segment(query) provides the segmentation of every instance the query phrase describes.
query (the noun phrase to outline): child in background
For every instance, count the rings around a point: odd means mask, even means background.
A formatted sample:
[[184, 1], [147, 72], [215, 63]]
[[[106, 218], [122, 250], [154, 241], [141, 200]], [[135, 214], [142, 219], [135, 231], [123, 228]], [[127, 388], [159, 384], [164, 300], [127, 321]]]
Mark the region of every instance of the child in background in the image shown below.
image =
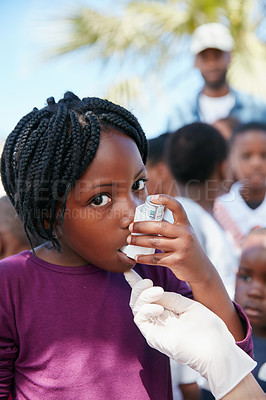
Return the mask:
[[[223, 136], [228, 142], [232, 136], [233, 131], [240, 123], [238, 120], [232, 117], [228, 117], [223, 119], [218, 120], [212, 124]], [[235, 181], [235, 178], [231, 170], [231, 167], [229, 161], [227, 164], [226, 174], [226, 178], [224, 182], [222, 190], [221, 190], [219, 195], [222, 195], [229, 192], [232, 185]]]
[[[47, 241], [32, 251], [26, 251], [0, 261], [0, 398], [7, 399], [10, 393], [17, 400], [34, 399], [57, 400], [89, 399], [96, 400], [113, 400], [126, 399], [153, 400], [172, 399], [169, 359], [149, 346], [134, 323], [129, 303], [131, 289], [122, 274], [134, 267], [142, 278], [148, 278], [166, 290], [194, 298], [219, 316], [226, 324], [240, 347], [251, 354], [252, 348], [249, 324], [240, 307], [231, 301], [218, 274], [199, 244], [181, 206], [171, 197], [164, 195], [151, 197], [152, 202], [165, 205], [173, 214], [175, 223], [145, 221], [132, 223], [136, 206], [144, 202], [147, 194], [145, 185], [147, 144], [145, 136], [137, 120], [130, 112], [110, 102], [96, 98], [85, 98], [81, 100], [69, 91], [57, 104], [52, 97], [47, 100], [47, 105], [40, 110], [36, 108], [20, 120], [6, 141], [1, 160], [1, 173], [3, 185], [23, 224], [27, 234]], [[136, 256], [134, 261], [120, 251], [127, 243], [157, 249], [157, 254]]]
[[254, 376], [264, 391], [266, 393], [266, 228], [254, 229], [246, 238], [244, 242], [240, 261], [236, 279], [236, 284], [235, 299], [242, 307], [249, 319], [252, 326], [252, 332], [254, 347], [254, 357], [258, 364], [253, 372]]
[[18, 217], [13, 206], [7, 196], [5, 196], [0, 198], [0, 260], [14, 254], [16, 254], [24, 250], [31, 248], [27, 237], [24, 231], [21, 221]]
[[234, 129], [236, 129], [236, 128], [240, 123], [237, 119], [230, 116], [226, 117], [228, 118], [223, 118], [216, 121], [212, 124], [222, 135], [226, 140], [230, 140], [231, 137]]
[[172, 174], [169, 168], [166, 158], [166, 152], [167, 144], [169, 140], [171, 134], [167, 132], [148, 140], [148, 154], [146, 166], [147, 171], [148, 175], [147, 188], [149, 194], [158, 194], [162, 193], [167, 194], [173, 197], [178, 196], [178, 187], [177, 183]]
[[266, 128], [266, 124], [252, 123], [241, 125], [234, 131], [230, 141], [230, 154], [229, 158], [232, 171], [236, 181], [232, 186], [229, 193], [223, 195], [216, 200], [214, 208], [214, 215], [224, 229], [231, 237], [236, 251], [240, 254], [243, 241], [248, 232], [255, 227], [266, 227]]

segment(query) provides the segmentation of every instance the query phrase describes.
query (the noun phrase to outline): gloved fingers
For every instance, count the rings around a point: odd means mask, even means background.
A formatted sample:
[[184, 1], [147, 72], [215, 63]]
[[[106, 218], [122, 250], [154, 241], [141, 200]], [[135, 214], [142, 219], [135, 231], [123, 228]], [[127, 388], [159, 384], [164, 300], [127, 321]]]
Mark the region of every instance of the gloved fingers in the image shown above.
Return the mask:
[[131, 270], [124, 272], [124, 274], [125, 278], [131, 287], [132, 288], [133, 288], [135, 284], [142, 280], [141, 276], [135, 271], [132, 268]]
[[160, 286], [156, 286], [154, 287], [150, 287], [142, 291], [142, 292], [137, 299], [135, 304], [133, 308], [133, 312], [135, 313], [139, 311], [139, 310], [144, 304], [148, 304], [153, 303], [159, 300], [164, 292], [163, 288], [159, 287]]
[[164, 312], [164, 308], [161, 306], [157, 304], [143, 304], [138, 311], [135, 316], [134, 321], [139, 328], [140, 328], [143, 333], [145, 333], [149, 327], [151, 323], [150, 318], [155, 318], [162, 314]]
[[156, 304], [158, 304], [162, 306], [166, 309], [175, 313], [178, 314], [185, 312], [188, 308], [196, 304], [194, 303], [199, 304], [193, 300], [192, 300], [181, 295], [173, 292], [164, 292], [162, 296], [156, 302]]
[[123, 273], [125, 277], [125, 278], [129, 284], [132, 288], [132, 290], [129, 304], [133, 311], [136, 302], [140, 295], [144, 290], [153, 286], [153, 282], [149, 279], [142, 279], [139, 274], [138, 275], [136, 271], [132, 270]]
[[153, 282], [149, 279], [145, 279], [135, 284], [132, 290], [129, 304], [133, 311], [135, 310], [135, 305], [139, 298], [142, 293], [147, 289], [153, 287]]

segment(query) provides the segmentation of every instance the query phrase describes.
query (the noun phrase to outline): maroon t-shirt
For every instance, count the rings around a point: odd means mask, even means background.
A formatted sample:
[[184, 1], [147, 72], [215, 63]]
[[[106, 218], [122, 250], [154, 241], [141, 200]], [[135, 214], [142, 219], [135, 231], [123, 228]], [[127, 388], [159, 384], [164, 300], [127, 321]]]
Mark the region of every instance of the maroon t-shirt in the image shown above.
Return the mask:
[[[0, 261], [0, 399], [7, 399], [11, 390], [13, 399], [20, 400], [127, 400], [167, 400], [172, 398], [169, 358], [149, 347], [134, 322], [129, 303], [131, 290], [122, 273], [111, 273], [92, 265], [77, 267], [66, 267], [54, 265], [37, 258], [29, 250]], [[191, 291], [186, 283], [178, 280], [168, 268], [136, 265], [135, 269], [143, 278], [148, 277], [168, 291], [175, 291], [183, 295], [191, 297]], [[240, 346], [249, 353], [253, 351], [249, 325], [246, 321], [248, 335]]]

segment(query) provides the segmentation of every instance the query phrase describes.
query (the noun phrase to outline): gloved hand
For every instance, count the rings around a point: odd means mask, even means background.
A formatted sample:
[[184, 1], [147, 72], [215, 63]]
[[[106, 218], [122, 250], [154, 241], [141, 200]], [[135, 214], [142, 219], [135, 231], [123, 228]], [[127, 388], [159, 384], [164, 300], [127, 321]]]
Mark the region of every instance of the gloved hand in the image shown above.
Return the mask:
[[256, 362], [237, 346], [233, 337], [222, 320], [217, 315], [201, 304], [176, 293], [166, 292], [160, 287], [154, 287], [151, 280], [141, 278], [135, 271], [132, 270], [123, 274], [132, 288], [130, 304], [134, 315], [135, 322], [150, 346], [165, 354], [179, 363], [188, 365], [206, 378], [213, 394], [219, 400], [233, 389], [246, 375], [255, 368]]

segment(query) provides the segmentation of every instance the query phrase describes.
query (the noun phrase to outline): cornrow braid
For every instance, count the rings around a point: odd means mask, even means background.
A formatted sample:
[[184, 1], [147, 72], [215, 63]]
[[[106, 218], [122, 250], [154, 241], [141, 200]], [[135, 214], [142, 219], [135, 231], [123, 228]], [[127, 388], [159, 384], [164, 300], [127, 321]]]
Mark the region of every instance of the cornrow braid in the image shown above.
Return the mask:
[[95, 157], [100, 141], [101, 131], [108, 131], [108, 127], [112, 127], [121, 131], [127, 136], [133, 139], [137, 145], [144, 163], [146, 162], [147, 152], [147, 143], [145, 135], [136, 118], [128, 111], [122, 107], [105, 100], [96, 97], [80, 99], [72, 92], [66, 92], [63, 98], [56, 102], [53, 97], [47, 98], [47, 105], [40, 110], [36, 108], [21, 119], [6, 140], [1, 159], [1, 174], [2, 182], [6, 192], [22, 221], [27, 235], [30, 241], [32, 236], [38, 240], [49, 240], [54, 248], [60, 249], [60, 244], [53, 232], [57, 218], [64, 218], [67, 194], [85, 171]]
[[112, 125], [117, 128], [119, 128], [126, 132], [128, 136], [129, 136], [135, 141], [139, 148], [141, 154], [143, 158], [144, 162], [146, 162], [147, 154], [147, 143], [145, 135], [138, 121], [133, 114], [132, 115], [129, 111], [122, 107], [112, 103], [107, 100], [103, 100], [100, 108], [97, 102], [97, 98], [91, 97], [93, 98], [84, 98], [82, 101], [84, 105], [97, 115], [98, 115], [101, 121], [106, 121], [107, 125]]

